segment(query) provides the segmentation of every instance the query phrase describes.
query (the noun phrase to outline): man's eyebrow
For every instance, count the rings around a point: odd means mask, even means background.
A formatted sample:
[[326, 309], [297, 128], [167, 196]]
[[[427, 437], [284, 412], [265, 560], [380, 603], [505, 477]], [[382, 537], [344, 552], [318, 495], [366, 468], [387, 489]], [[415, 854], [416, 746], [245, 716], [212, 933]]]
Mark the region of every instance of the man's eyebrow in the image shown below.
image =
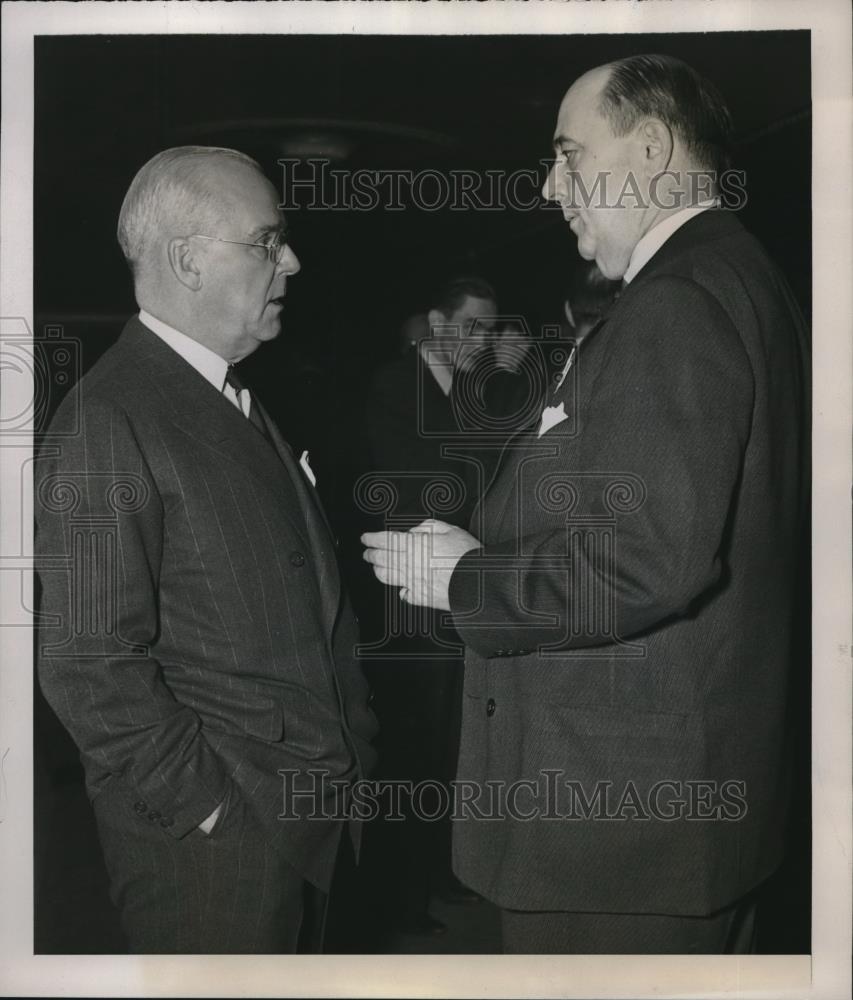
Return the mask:
[[553, 148], [557, 151], [561, 146], [569, 144], [580, 146], [578, 142], [570, 136], [562, 134], [559, 134], [554, 137], [553, 144]]
[[282, 242], [286, 242], [288, 231], [287, 226], [282, 222], [274, 225], [270, 224], [264, 225], [257, 227], [250, 232], [249, 238], [253, 240], [262, 238], [266, 236], [273, 235], [280, 236]]

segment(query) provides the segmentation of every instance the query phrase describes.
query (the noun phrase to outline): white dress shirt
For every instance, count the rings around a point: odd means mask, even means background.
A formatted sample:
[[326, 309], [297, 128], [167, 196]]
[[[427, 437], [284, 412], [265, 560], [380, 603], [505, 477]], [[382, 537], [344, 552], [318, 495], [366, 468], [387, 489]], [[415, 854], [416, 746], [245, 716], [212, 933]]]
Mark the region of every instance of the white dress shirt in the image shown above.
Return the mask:
[[[141, 322], [166, 343], [194, 368], [249, 419], [252, 402], [249, 390], [245, 388], [238, 394], [233, 387], [225, 381], [229, 365], [225, 360], [208, 348], [141, 309], [139, 315]], [[312, 486], [316, 486], [316, 477], [309, 463], [309, 455], [306, 449], [300, 457], [299, 463]]]
[[242, 390], [239, 394], [225, 380], [228, 368], [228, 362], [205, 346], [141, 309], [138, 317], [142, 323], [166, 343], [220, 392], [248, 418], [251, 407], [251, 397], [248, 389]]
[[688, 221], [709, 208], [717, 207], [719, 203], [717, 199], [710, 199], [682, 209], [672, 215], [665, 218], [645, 234], [636, 245], [629, 261], [628, 267], [623, 277], [625, 284], [629, 283], [643, 267], [675, 232]]

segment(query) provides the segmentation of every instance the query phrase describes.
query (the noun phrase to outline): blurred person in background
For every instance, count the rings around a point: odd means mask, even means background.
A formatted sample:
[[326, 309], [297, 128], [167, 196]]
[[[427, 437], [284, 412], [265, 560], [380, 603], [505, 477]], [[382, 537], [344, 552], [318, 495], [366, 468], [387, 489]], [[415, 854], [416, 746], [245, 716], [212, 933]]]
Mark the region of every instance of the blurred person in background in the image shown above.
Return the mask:
[[[395, 492], [394, 522], [413, 526], [436, 511], [430, 501], [443, 502], [443, 516], [460, 525], [468, 523], [483, 482], [470, 462], [446, 449], [466, 450], [454, 403], [463, 375], [483, 353], [483, 335], [492, 330], [497, 312], [496, 295], [491, 285], [479, 276], [458, 276], [433, 289], [427, 309], [411, 315], [400, 328], [402, 355], [377, 370], [366, 405], [371, 468]], [[379, 779], [450, 782], [455, 764], [460, 713], [462, 659], [459, 641], [453, 630], [442, 625], [442, 614], [399, 606], [401, 633], [392, 638], [385, 651], [393, 660], [365, 660], [382, 732], [379, 742]], [[409, 808], [404, 821], [371, 826], [367, 838], [377, 838], [376, 881], [385, 886], [382, 917], [388, 929], [421, 936], [441, 935], [447, 927], [428, 912], [434, 893], [454, 902], [475, 902], [478, 897], [460, 885], [451, 872], [449, 820], [425, 821]], [[382, 603], [386, 594], [375, 586], [375, 599]], [[383, 629], [388, 617], [381, 612], [376, 618]]]
[[621, 290], [621, 281], [606, 278], [594, 261], [585, 261], [578, 264], [573, 272], [569, 283], [568, 292], [563, 304], [564, 315], [572, 338], [579, 345], [590, 331], [603, 317], [615, 300]]

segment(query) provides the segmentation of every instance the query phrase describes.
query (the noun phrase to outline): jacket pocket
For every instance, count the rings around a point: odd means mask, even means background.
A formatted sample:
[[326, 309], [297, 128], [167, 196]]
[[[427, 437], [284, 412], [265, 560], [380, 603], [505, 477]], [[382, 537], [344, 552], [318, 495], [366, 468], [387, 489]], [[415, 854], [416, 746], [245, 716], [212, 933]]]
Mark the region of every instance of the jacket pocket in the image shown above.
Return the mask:
[[674, 764], [679, 761], [694, 759], [703, 742], [700, 716], [678, 713], [635, 711], [625, 708], [566, 708], [562, 706], [553, 713], [549, 722], [552, 729], [562, 729], [565, 742], [573, 746], [580, 757], [602, 761], [610, 760], [642, 766], [651, 762]]
[[281, 706], [270, 699], [256, 704], [247, 704], [232, 708], [226, 715], [224, 710], [215, 716], [207, 713], [203, 713], [203, 727], [211, 731], [235, 736], [246, 736], [268, 743], [280, 743], [284, 737], [284, 720]]

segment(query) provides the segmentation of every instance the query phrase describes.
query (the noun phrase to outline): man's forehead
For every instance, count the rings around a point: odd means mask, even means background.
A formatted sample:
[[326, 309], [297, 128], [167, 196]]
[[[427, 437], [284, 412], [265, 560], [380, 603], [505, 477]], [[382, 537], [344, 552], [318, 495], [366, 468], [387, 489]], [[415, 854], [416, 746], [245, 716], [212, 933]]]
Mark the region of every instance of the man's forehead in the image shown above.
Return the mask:
[[282, 228], [284, 220], [278, 208], [278, 200], [274, 187], [264, 175], [247, 164], [236, 163], [225, 165], [213, 175], [212, 180], [221, 199], [224, 211], [231, 216], [245, 229], [253, 234], [261, 234]]
[[579, 78], [569, 89], [564, 96], [559, 109], [555, 134], [555, 141], [579, 138], [575, 133], [585, 130], [602, 118], [599, 112], [599, 102], [602, 90], [610, 74], [610, 66], [602, 66], [590, 71]]

